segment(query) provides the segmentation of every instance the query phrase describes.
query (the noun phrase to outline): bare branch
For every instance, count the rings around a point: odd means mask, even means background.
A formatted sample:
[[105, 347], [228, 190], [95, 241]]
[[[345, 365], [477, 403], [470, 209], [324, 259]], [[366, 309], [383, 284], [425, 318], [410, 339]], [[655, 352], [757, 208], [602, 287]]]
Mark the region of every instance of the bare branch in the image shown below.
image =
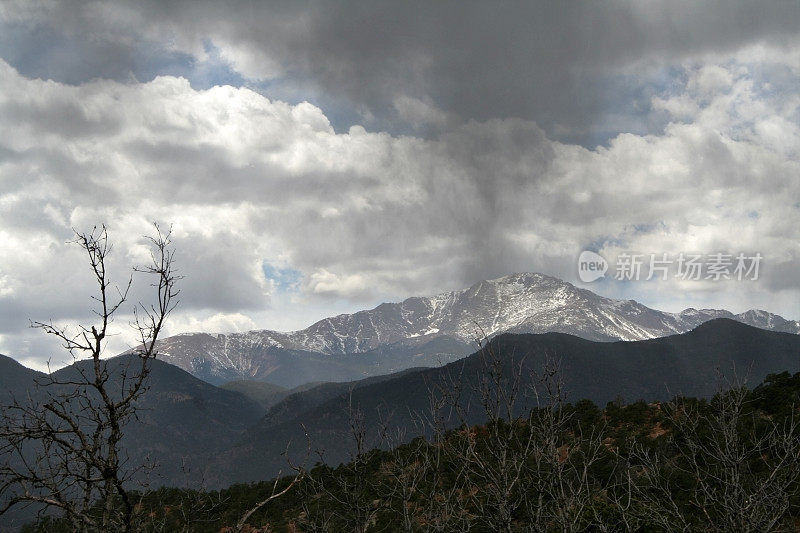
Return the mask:
[[51, 322], [32, 322], [32, 326], [59, 339], [76, 363], [63, 371], [50, 373], [36, 384], [36, 389], [24, 403], [15, 402], [0, 412], [0, 448], [10, 459], [0, 467], [0, 487], [4, 501], [0, 514], [16, 506], [34, 503], [59, 510], [75, 529], [131, 530], [133, 522], [133, 504], [127, 483], [142, 466], [130, 465], [122, 443], [125, 425], [136, 413], [136, 401], [146, 390], [151, 361], [156, 355], [155, 347], [166, 318], [177, 304], [176, 282], [181, 278], [174, 273], [174, 252], [171, 248], [170, 233], [164, 234], [156, 224], [156, 236], [149, 238], [152, 248], [152, 264], [134, 270], [156, 278], [154, 282], [156, 306], [136, 305], [140, 309], [148, 309], [145, 320], [137, 323], [138, 332], [143, 341], [143, 349], [138, 351], [139, 365], [126, 365], [123, 358], [110, 363], [102, 358], [110, 327], [116, 314], [127, 301], [132, 282], [132, 276], [120, 287], [111, 282], [107, 271], [108, 257], [112, 250], [105, 226], [96, 227], [87, 233], [76, 232], [75, 241], [85, 252], [98, 291], [92, 298], [97, 322], [89, 326], [79, 325], [73, 334]]

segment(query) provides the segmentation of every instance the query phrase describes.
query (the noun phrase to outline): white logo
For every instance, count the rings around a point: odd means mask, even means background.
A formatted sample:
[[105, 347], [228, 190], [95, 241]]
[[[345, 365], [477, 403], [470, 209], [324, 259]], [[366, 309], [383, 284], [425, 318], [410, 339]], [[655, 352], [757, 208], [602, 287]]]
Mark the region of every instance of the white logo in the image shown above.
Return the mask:
[[608, 262], [600, 255], [591, 251], [584, 251], [579, 255], [578, 266], [578, 274], [581, 281], [587, 283], [592, 282], [603, 277], [608, 269]]

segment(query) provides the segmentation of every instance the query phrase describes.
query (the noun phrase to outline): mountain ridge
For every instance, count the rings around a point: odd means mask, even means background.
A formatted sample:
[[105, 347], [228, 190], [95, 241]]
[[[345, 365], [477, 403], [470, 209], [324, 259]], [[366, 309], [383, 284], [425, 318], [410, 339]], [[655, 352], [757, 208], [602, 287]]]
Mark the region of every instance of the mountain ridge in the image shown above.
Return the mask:
[[[411, 297], [397, 303], [383, 303], [372, 309], [323, 319], [302, 330], [287, 332], [264, 330], [227, 334], [185, 333], [161, 340], [159, 351], [163, 359], [212, 383], [238, 379], [258, 379], [290, 387], [299, 385], [303, 378], [295, 375], [278, 379], [277, 372], [289, 365], [312, 361], [332, 374], [332, 379], [342, 381], [401, 370], [413, 366], [437, 366], [468, 354], [476, 338], [504, 333], [538, 333], [558, 331], [597, 341], [641, 340], [685, 332], [712, 318], [728, 318], [761, 328], [800, 334], [800, 323], [758, 309], [736, 314], [725, 310], [688, 308], [678, 313], [655, 310], [633, 300], [611, 299], [550, 276], [534, 273], [518, 273], [476, 283], [466, 289], [441, 293], [430, 297]], [[360, 359], [352, 355], [376, 353], [375, 360]], [[309, 374], [307, 382], [320, 377]], [[392, 360], [391, 364], [383, 364], [382, 358]]]
[[[676, 395], [709, 398], [721, 388], [733, 386], [739, 381], [759, 384], [769, 373], [800, 370], [800, 337], [791, 333], [769, 331], [726, 318], [706, 322], [685, 333], [638, 341], [597, 342], [558, 332], [539, 334], [502, 334], [489, 343], [500, 357], [502, 373], [510, 384], [513, 376], [519, 377], [518, 390], [541, 386], [540, 377], [554, 360], [560, 368], [558, 374], [569, 402], [588, 399], [601, 406], [616, 399], [653, 401], [668, 400]], [[325, 461], [333, 466], [347, 459], [352, 450], [348, 413], [354, 410], [360, 414], [362, 426], [373, 430], [367, 437], [367, 448], [381, 445], [383, 420], [391, 420], [392, 429], [409, 441], [419, 434], [422, 420], [433, 420], [431, 393], [456, 392], [464, 409], [448, 427], [480, 423], [485, 418], [479, 395], [488, 364], [479, 351], [440, 368], [430, 368], [393, 376], [375, 383], [363, 382], [357, 387], [340, 389], [338, 393], [319, 398], [307, 398], [301, 393], [277, 405], [247, 432], [237, 445], [215, 457], [216, 471], [225, 473], [224, 482], [247, 482], [276, 473], [284, 465], [283, 458], [272, 452], [287, 442], [292, 442], [291, 457], [302, 456], [306, 439], [325, 452]], [[516, 409], [520, 414], [537, 405], [537, 395], [520, 396]], [[436, 418], [455, 412], [447, 406]], [[276, 416], [293, 410], [294, 416]]]

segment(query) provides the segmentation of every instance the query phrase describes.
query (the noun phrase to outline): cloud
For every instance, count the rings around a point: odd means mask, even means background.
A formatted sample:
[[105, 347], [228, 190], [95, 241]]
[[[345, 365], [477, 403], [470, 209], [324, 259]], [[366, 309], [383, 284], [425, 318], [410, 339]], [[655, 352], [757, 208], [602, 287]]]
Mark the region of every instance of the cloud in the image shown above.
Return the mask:
[[367, 279], [363, 276], [358, 274], [345, 276], [341, 276], [333, 273], [325, 269], [321, 269], [309, 275], [308, 288], [313, 294], [325, 296], [332, 295], [338, 297], [353, 298], [357, 298], [370, 291], [369, 285]]
[[[294, 103], [314, 94], [336, 107], [350, 109], [348, 127], [361, 116], [371, 115], [379, 127], [402, 132], [402, 126], [393, 120], [396, 106], [408, 110], [415, 100], [467, 121], [517, 117], [535, 121], [549, 133], [568, 132], [589, 147], [620, 132], [608, 130], [606, 107], [637, 92], [627, 89], [622, 96], [612, 81], [621, 69], [633, 68], [642, 76], [657, 75], [660, 64], [675, 64], [711, 53], [728, 55], [753, 44], [771, 49], [796, 42], [800, 15], [792, 2], [773, 2], [755, 7], [751, 2], [726, 0], [676, 4], [670, 1], [557, 3], [543, 1], [501, 5], [451, 2], [316, 3], [240, 1], [232, 5], [209, 1], [7, 2], [0, 17], [17, 35], [0, 49], [26, 74], [76, 83], [95, 77], [126, 80], [130, 75], [147, 82], [167, 66], [189, 77], [209, 61], [209, 43], [243, 78], [266, 81], [265, 90]], [[626, 110], [618, 122], [635, 121], [637, 113]], [[647, 105], [647, 95], [637, 95], [639, 104]], [[39, 50], [34, 59], [23, 50]], [[44, 56], [55, 61], [33, 61]]]
[[177, 319], [172, 319], [170, 333], [173, 334], [191, 332], [217, 333], [245, 332], [257, 329], [256, 323], [248, 316], [241, 313], [217, 313], [204, 319], [198, 319], [195, 317], [185, 317], [185, 320]]
[[[663, 130], [652, 134], [620, 133], [597, 148], [556, 140], [536, 121], [518, 117], [450, 120], [449, 110], [434, 111], [437, 100], [398, 98], [405, 120], [432, 120], [443, 129], [435, 136], [394, 135], [354, 126], [346, 132], [335, 132], [325, 111], [308, 102], [285, 103], [244, 87], [217, 86], [199, 90], [183, 77], [159, 76], [145, 83], [97, 79], [75, 85], [29, 78], [0, 60], [0, 329], [2, 350], [33, 359], [56, 349], [23, 329], [27, 319], [84, 320], [92, 286], [79, 252], [65, 244], [73, 228], [84, 229], [104, 220], [116, 245], [113, 266], [124, 280], [131, 265], [141, 260], [143, 239], [153, 220], [172, 223], [183, 287], [182, 306], [170, 330], [178, 332], [187, 327], [272, 327], [264, 321], [281, 313], [274, 305], [304, 305], [320, 313], [344, 302], [349, 309], [416, 294], [428, 294], [515, 271], [536, 270], [574, 280], [578, 252], [592, 244], [605, 255], [623, 250], [675, 253], [691, 248], [704, 251], [761, 252], [765, 257], [764, 279], [756, 285], [702, 287], [702, 305], [739, 300], [798, 317], [795, 295], [800, 295], [798, 228], [800, 188], [797, 69], [778, 52], [775, 61], [754, 66], [743, 50], [715, 59], [692, 59], [672, 66], [680, 83], [654, 89], [649, 104], [664, 117]], [[277, 295], [275, 281], [265, 277], [265, 263], [296, 274], [297, 295]], [[636, 289], [656, 306], [679, 287], [672, 285]], [[291, 327], [307, 326], [299, 314]], [[113, 346], [123, 346], [128, 338], [121, 334]]]
[[452, 119], [444, 112], [438, 109], [429, 101], [425, 101], [405, 95], [399, 95], [393, 99], [393, 106], [400, 118], [408, 123], [414, 128], [419, 130], [425, 127], [430, 127], [438, 129], [445, 127]]

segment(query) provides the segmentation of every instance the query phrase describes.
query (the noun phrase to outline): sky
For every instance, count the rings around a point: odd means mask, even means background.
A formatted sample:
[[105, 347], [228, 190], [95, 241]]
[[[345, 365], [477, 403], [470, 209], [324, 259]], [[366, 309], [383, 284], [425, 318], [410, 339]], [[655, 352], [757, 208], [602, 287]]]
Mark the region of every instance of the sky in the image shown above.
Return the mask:
[[[183, 293], [165, 333], [301, 329], [322, 318], [416, 295], [431, 295], [515, 272], [542, 272], [615, 298], [634, 299], [657, 309], [724, 308], [739, 312], [755, 307], [800, 320], [800, 1], [782, 1], [432, 2], [289, 2], [0, 0], [0, 351], [36, 368], [64, 364], [64, 353], [53, 339], [29, 327], [30, 319], [67, 325], [91, 320], [93, 286], [87, 262], [70, 237], [104, 223], [114, 244], [108, 268], [124, 284], [133, 266], [147, 260], [146, 240], [154, 221], [172, 229]], [[614, 279], [615, 258], [632, 253], [677, 256], [681, 253], [762, 255], [757, 280]], [[578, 278], [578, 255], [585, 250], [597, 252], [613, 265], [605, 277], [587, 284]], [[133, 343], [128, 314], [120, 313], [106, 352], [118, 353]], [[135, 275], [132, 301], [150, 299], [148, 280]]]

